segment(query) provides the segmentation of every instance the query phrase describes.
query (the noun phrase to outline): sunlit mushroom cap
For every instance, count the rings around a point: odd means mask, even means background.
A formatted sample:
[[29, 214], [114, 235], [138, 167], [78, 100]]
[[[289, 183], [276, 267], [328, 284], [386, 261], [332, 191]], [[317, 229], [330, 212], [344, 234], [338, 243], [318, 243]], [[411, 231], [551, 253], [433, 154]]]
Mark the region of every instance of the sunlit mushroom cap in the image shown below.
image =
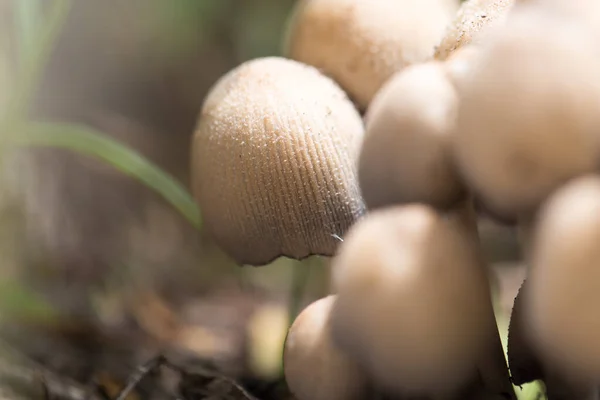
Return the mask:
[[600, 179], [596, 174], [575, 179], [555, 192], [542, 207], [533, 231], [531, 256], [532, 260], [527, 283], [528, 294], [525, 306], [525, 319], [530, 325], [532, 339], [545, 363], [559, 369], [574, 379], [588, 379], [600, 384], [600, 315], [598, 308], [600, 297]]
[[574, 176], [591, 171], [596, 167], [600, 154], [600, 112], [600, 57], [592, 51], [596, 42], [579, 25], [557, 16], [540, 15], [525, 7], [520, 11], [515, 7], [505, 25], [482, 45], [469, 77], [459, 87], [460, 102], [455, 139], [455, 156], [463, 177], [486, 206], [495, 213], [509, 218], [533, 211], [553, 189]]
[[351, 229], [332, 264], [334, 290], [338, 296], [332, 312], [332, 331], [335, 342], [357, 360], [377, 383], [399, 394], [446, 395], [456, 390], [471, 378], [477, 360], [481, 358], [493, 325], [488, 323], [491, 312], [488, 282], [479, 261], [473, 236], [464, 229], [456, 218], [446, 219], [427, 205], [405, 205], [373, 211]]
[[484, 40], [489, 30], [504, 23], [508, 13], [516, 0], [468, 0], [463, 2], [454, 20], [447, 30], [440, 44], [436, 47], [435, 56], [436, 60], [445, 60], [454, 52], [466, 45]]
[[289, 57], [314, 66], [322, 70], [336, 80], [363, 109], [367, 107], [372, 98], [384, 82], [396, 72], [408, 65], [423, 62], [432, 58], [435, 45], [439, 43], [448, 24], [454, 15], [456, 3], [443, 0], [301, 0], [297, 4], [289, 25], [285, 52]]
[[338, 347], [331, 339], [330, 314], [336, 296], [329, 296], [313, 303], [301, 312], [292, 325], [287, 336], [284, 354], [284, 370], [287, 383], [294, 395], [300, 400], [359, 400], [364, 399], [367, 385], [365, 376], [356, 363], [343, 352]]
[[443, 209], [453, 206], [466, 194], [456, 171], [451, 152], [451, 139], [458, 103], [458, 98], [442, 64], [432, 62], [408, 67], [392, 77], [375, 96], [366, 115], [366, 132], [359, 160], [359, 182], [367, 207], [372, 208], [420, 201]]
[[363, 134], [363, 126], [360, 116], [342, 90], [332, 81], [313, 68], [291, 60], [272, 57], [246, 62], [220, 79], [206, 98], [193, 141], [193, 191], [201, 209], [206, 227], [223, 250], [240, 263], [255, 265], [265, 264], [282, 255], [299, 259], [315, 254], [331, 256], [348, 228], [364, 211], [356, 175], [357, 158]]

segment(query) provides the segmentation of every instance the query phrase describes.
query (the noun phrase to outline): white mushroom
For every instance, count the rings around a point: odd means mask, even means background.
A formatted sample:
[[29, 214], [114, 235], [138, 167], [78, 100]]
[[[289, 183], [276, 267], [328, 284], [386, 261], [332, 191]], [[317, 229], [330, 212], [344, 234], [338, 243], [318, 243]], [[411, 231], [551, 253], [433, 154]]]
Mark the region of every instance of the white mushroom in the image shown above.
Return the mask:
[[533, 342], [546, 365], [550, 365], [574, 381], [586, 381], [600, 384], [600, 314], [597, 309], [600, 302], [600, 233], [600, 176], [591, 175], [578, 178], [565, 185], [554, 193], [540, 210], [539, 219], [533, 230], [531, 257], [531, 265], [527, 282], [528, 295], [524, 307]]
[[193, 142], [193, 160], [192, 173], [193, 191], [201, 209], [206, 227], [223, 250], [240, 263], [255, 265], [265, 264], [280, 256], [301, 259], [313, 254], [332, 255], [342, 237], [352, 223], [364, 213], [364, 207], [358, 188], [356, 166], [359, 148], [363, 135], [363, 124], [358, 113], [341, 89], [332, 81], [313, 68], [291, 60], [271, 57], [246, 62], [223, 77], [213, 88], [205, 101]]
[[490, 30], [504, 23], [509, 11], [515, 2], [515, 0], [466, 0], [461, 6], [455, 19], [446, 32], [444, 37], [436, 49], [435, 58], [439, 60], [444, 60], [456, 51], [466, 45], [483, 41]]
[[456, 172], [452, 158], [450, 135], [453, 131], [458, 102], [457, 96], [442, 64], [433, 62], [411, 66], [396, 74], [382, 87], [373, 100], [365, 117], [366, 131], [359, 160], [359, 181], [362, 194], [369, 208], [413, 202], [423, 202], [441, 208], [448, 208], [456, 205], [465, 195], [465, 190]]
[[356, 363], [345, 354], [331, 339], [330, 314], [336, 296], [329, 296], [312, 303], [300, 313], [289, 330], [285, 345], [284, 356], [284, 372], [288, 386], [294, 395], [300, 400], [359, 400], [365, 398], [367, 385], [365, 376]]
[[433, 209], [424, 205], [408, 205], [376, 210], [352, 227], [332, 264], [334, 289], [338, 296], [332, 312], [332, 327], [334, 340], [363, 366], [376, 382], [398, 394], [444, 396], [455, 394], [474, 377], [477, 363], [485, 352], [493, 325], [488, 324], [490, 313], [488, 280], [480, 265], [471, 234], [454, 222], [446, 220]]
[[454, 147], [457, 163], [466, 181], [487, 207], [498, 214], [509, 218], [533, 212], [549, 193], [571, 177], [594, 170], [600, 156], [600, 137], [598, 130], [600, 122], [600, 57], [591, 51], [595, 43], [579, 26], [564, 19], [547, 14], [539, 15], [527, 7], [521, 7], [518, 13], [515, 7], [507, 23], [483, 44], [470, 75], [459, 88], [460, 103]]
[[396, 72], [409, 65], [426, 61], [433, 57], [434, 47], [441, 40], [447, 25], [454, 15], [456, 2], [444, 0], [301, 0], [297, 4], [290, 22], [285, 47], [285, 54], [291, 58], [314, 66], [322, 70], [338, 82], [358, 104], [362, 109], [366, 109], [372, 98], [385, 81]]

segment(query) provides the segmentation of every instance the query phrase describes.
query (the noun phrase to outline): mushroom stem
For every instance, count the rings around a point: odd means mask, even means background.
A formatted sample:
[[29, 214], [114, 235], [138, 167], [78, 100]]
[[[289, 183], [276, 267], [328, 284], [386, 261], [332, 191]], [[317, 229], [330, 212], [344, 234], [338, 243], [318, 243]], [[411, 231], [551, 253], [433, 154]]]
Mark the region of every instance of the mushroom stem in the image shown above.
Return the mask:
[[302, 304], [306, 290], [311, 280], [310, 278], [312, 270], [312, 259], [305, 260], [293, 260], [292, 265], [292, 270], [290, 286], [289, 311], [288, 309], [289, 319], [289, 324], [290, 326], [299, 314], [302, 309]]
[[[472, 384], [475, 387], [469, 389], [469, 393], [473, 393], [471, 397], [467, 397], [474, 399], [486, 398], [480, 391], [475, 388], [477, 385], [481, 385], [485, 388], [484, 393], [490, 393], [499, 394], [505, 397], [513, 400], [517, 400], [509, 375], [506, 359], [502, 345], [495, 316], [491, 294], [490, 292], [489, 303], [490, 308], [489, 319], [486, 323], [493, 325], [493, 329], [488, 330], [491, 332], [488, 342], [489, 348], [478, 364], [478, 369], [480, 378]], [[468, 198], [455, 212], [458, 219], [465, 227], [472, 236], [474, 245], [478, 248], [479, 263], [489, 277], [489, 275], [483, 254], [481, 248], [477, 224], [477, 216], [472, 198]]]

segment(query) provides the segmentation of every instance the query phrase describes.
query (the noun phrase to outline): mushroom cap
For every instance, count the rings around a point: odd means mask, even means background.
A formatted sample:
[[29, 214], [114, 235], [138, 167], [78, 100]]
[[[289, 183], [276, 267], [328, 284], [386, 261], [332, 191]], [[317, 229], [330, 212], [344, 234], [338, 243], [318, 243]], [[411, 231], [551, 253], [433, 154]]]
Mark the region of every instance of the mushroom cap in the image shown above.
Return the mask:
[[537, 14], [524, 7], [518, 12], [515, 8], [506, 24], [484, 43], [471, 70], [470, 78], [458, 88], [460, 102], [454, 146], [456, 161], [466, 182], [490, 210], [509, 218], [533, 211], [552, 190], [571, 177], [593, 170], [597, 164], [599, 154], [600, 98], [600, 58], [591, 51], [595, 42], [577, 26], [563, 19]]
[[338, 348], [331, 338], [330, 313], [336, 297], [332, 295], [312, 303], [300, 313], [289, 330], [284, 349], [284, 373], [288, 386], [294, 395], [300, 400], [361, 400], [364, 396], [367, 385], [365, 376], [356, 363]]
[[533, 234], [531, 255], [532, 259], [527, 281], [527, 297], [524, 305], [526, 316], [534, 343], [547, 364], [559, 367], [575, 379], [591, 379], [600, 384], [600, 314], [597, 309], [600, 299], [600, 226], [600, 176], [590, 175], [574, 179], [556, 191], [541, 208]]
[[443, 64], [449, 79], [457, 89], [465, 80], [469, 80], [470, 72], [474, 67], [474, 64], [477, 60], [477, 55], [478, 55], [480, 46], [473, 44], [469, 44], [461, 47], [452, 52], [444, 61]]
[[452, 157], [450, 135], [453, 129], [458, 102], [457, 96], [442, 64], [432, 62], [408, 67], [396, 74], [382, 87], [373, 100], [365, 117], [366, 131], [359, 159], [359, 183], [365, 202], [370, 209], [401, 203], [422, 202], [441, 208], [453, 207], [466, 193], [456, 171]]
[[600, 39], [600, 3], [596, 0], [579, 0], [575, 1], [571, 0], [519, 0], [519, 4], [528, 7], [535, 7], [536, 12], [540, 13], [543, 12], [557, 13], [562, 17], [571, 18], [575, 19], [578, 23], [585, 25], [590, 29], [590, 33], [596, 35], [596, 40]]
[[438, 395], [452, 393], [469, 380], [474, 372], [476, 361], [480, 360], [495, 325], [486, 323], [493, 317], [488, 282], [484, 269], [480, 265], [475, 241], [470, 231], [459, 224], [460, 219], [443, 217], [427, 205], [412, 204], [387, 208], [374, 211], [351, 228], [332, 263], [333, 283], [337, 298], [332, 311], [332, 329], [334, 341], [357, 361], [373, 379], [384, 387], [401, 394]]
[[435, 46], [441, 39], [447, 25], [455, 14], [455, 2], [435, 0], [301, 0], [297, 4], [289, 23], [285, 53], [291, 58], [317, 67], [333, 78], [343, 87], [362, 109], [366, 108], [377, 91], [393, 74], [408, 65], [423, 62], [432, 58]]
[[453, 53], [462, 47], [468, 44], [481, 42], [490, 30], [504, 23], [509, 11], [516, 0], [465, 0], [461, 5], [453, 22], [447, 30], [441, 42], [436, 48], [435, 55], [435, 59], [440, 60], [445, 60]]
[[447, 29], [443, 38], [435, 50], [434, 59], [444, 61], [456, 51], [469, 44], [478, 44], [485, 41], [485, 38], [498, 27], [502, 26], [505, 22], [509, 12], [517, 0], [466, 0], [461, 5], [454, 20]]
[[512, 309], [508, 331], [507, 348], [507, 357], [511, 374], [512, 381], [514, 385], [523, 385], [530, 382], [544, 378], [543, 368], [532, 345], [530, 336], [527, 331], [529, 327], [528, 323], [524, 314], [524, 309], [525, 297], [527, 293], [525, 282], [524, 280], [514, 300], [514, 304]]
[[240, 264], [263, 265], [282, 255], [299, 259], [315, 254], [328, 256], [333, 254], [341, 237], [353, 222], [363, 214], [364, 208], [357, 181], [356, 164], [364, 130], [360, 116], [343, 91], [331, 80], [313, 68], [294, 61], [276, 57], [268, 57], [247, 62], [228, 73], [217, 82], [205, 100], [193, 141], [192, 182], [194, 195], [202, 211], [205, 225], [219, 246]]

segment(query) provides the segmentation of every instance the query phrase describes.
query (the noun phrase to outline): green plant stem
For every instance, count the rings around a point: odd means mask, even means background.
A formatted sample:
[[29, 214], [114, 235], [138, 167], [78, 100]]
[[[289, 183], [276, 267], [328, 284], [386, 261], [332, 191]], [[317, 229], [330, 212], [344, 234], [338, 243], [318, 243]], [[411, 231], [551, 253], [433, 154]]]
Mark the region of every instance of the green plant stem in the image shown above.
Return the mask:
[[300, 312], [305, 291], [310, 279], [309, 279], [311, 272], [311, 263], [307, 260], [299, 262], [294, 262], [292, 266], [292, 277], [289, 310], [289, 317], [290, 321], [289, 325], [291, 325]]

